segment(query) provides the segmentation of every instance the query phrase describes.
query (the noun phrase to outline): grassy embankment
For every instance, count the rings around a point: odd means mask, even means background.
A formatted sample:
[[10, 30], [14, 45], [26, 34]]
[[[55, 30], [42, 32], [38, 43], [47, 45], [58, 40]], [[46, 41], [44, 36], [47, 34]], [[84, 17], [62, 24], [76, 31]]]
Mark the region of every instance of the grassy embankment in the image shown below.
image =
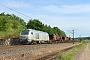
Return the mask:
[[69, 60], [73, 57], [76, 52], [80, 50], [84, 47], [85, 47], [88, 42], [90, 42], [90, 41], [86, 40], [84, 40], [81, 42], [83, 43], [71, 49], [66, 52], [63, 52], [59, 54], [61, 55], [54, 60]]

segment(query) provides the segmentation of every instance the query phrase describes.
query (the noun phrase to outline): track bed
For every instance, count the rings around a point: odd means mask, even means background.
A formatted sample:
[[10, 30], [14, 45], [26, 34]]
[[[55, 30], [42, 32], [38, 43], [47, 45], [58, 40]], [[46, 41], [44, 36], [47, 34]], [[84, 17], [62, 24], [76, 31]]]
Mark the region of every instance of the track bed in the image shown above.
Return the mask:
[[51, 55], [53, 53], [60, 52], [60, 51], [65, 49], [76, 45], [80, 43], [74, 43], [76, 44], [70, 43], [59, 43], [57, 44], [46, 44], [32, 45], [22, 45], [8, 46], [0, 46], [0, 59], [3, 60], [18, 60], [16, 59], [21, 60], [34, 60], [39, 59], [46, 56]]

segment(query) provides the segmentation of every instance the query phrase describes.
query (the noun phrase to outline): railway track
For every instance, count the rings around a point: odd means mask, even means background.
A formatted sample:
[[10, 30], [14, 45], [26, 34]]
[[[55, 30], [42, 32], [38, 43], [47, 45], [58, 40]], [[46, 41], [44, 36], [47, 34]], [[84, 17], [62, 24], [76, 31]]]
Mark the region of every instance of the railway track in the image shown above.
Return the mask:
[[58, 56], [59, 52], [55, 52], [57, 53], [53, 53], [43, 57], [36, 59], [37, 60], [52, 60], [56, 58]]
[[46, 46], [51, 44], [38, 44], [36, 45], [17, 45], [5, 46], [0, 46], [0, 50], [12, 49], [19, 48], [24, 48], [25, 46], [25, 48], [29, 47], [40, 46]]
[[[52, 44], [39, 44], [27, 45], [11, 45], [5, 46], [7, 45], [2, 45], [0, 46], [0, 50], [11, 49], [19, 48], [23, 48], [26, 47], [24, 48], [28, 47], [41, 46], [47, 46], [54, 45], [61, 44], [62, 47], [62, 44], [69, 44], [67, 43], [54, 43]], [[71, 42], [70, 44], [72, 44]]]
[[25, 60], [34, 60], [38, 59], [38, 60], [47, 58], [45, 59], [48, 59], [55, 58], [56, 54], [61, 50], [68, 47], [79, 43], [72, 44], [74, 43], [60, 43], [58, 44], [45, 44], [31, 45], [22, 45], [8, 46], [0, 46], [0, 59], [3, 60], [4, 60], [4, 58], [10, 59], [13, 60], [11, 59], [16, 60], [14, 59], [18, 60], [16, 59], [20, 60], [22, 59]]

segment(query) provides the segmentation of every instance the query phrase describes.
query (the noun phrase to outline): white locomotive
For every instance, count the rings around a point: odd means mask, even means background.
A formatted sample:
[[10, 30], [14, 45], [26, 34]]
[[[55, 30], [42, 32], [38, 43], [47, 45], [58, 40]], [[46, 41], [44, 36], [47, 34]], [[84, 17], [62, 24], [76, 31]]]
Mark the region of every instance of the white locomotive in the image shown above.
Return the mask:
[[36, 30], [30, 29], [24, 29], [20, 32], [20, 36], [19, 40], [20, 38], [20, 43], [27, 44], [40, 43], [49, 43], [49, 34], [46, 32]]

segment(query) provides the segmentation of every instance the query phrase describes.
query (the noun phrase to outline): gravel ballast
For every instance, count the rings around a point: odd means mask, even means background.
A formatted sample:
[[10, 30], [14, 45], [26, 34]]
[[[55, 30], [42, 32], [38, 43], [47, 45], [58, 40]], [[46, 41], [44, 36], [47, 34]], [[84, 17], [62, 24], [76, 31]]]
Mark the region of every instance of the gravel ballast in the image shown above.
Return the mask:
[[0, 51], [0, 60], [35, 60], [41, 57], [51, 54], [55, 52], [60, 52], [60, 51], [70, 47], [75, 46], [81, 43], [74, 43], [76, 44], [70, 43], [60, 43], [58, 44], [50, 44], [40, 45], [36, 46], [38, 45], [30, 46], [30, 45], [27, 47], [23, 46], [25, 47], [20, 48], [16, 48], [2, 49]]

